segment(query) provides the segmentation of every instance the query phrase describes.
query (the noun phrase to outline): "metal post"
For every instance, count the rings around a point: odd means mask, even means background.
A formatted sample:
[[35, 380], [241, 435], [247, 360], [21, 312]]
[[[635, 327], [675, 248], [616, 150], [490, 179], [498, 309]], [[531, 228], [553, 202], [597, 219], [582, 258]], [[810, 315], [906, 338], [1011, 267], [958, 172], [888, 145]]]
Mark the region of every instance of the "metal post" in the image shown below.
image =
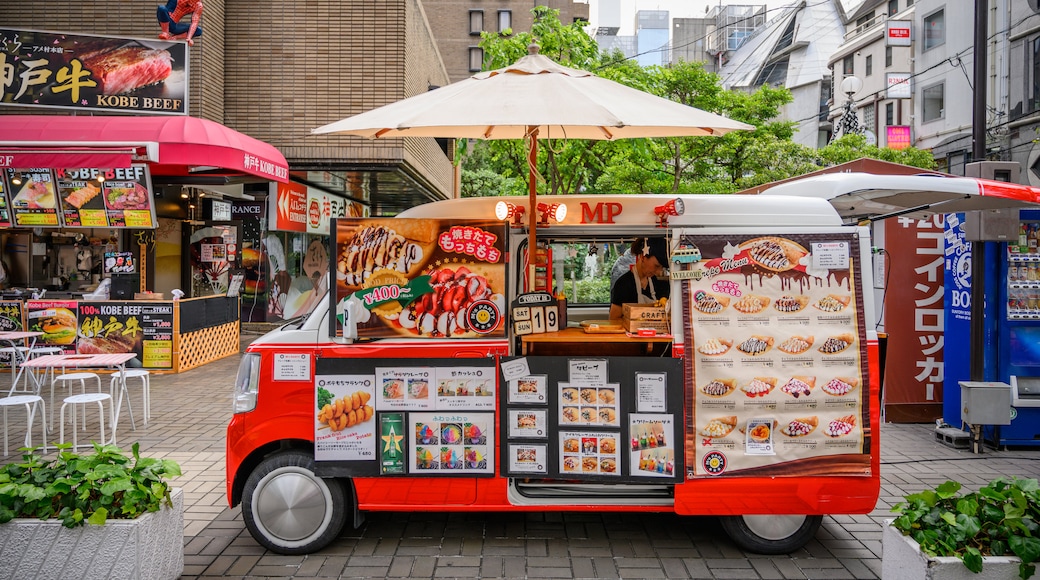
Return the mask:
[[[986, 157], [986, 95], [988, 12], [989, 0], [975, 0], [974, 53], [973, 138], [973, 161], [983, 161]], [[985, 266], [985, 242], [972, 242], [972, 277], [970, 343], [970, 378], [974, 381], [983, 381], [985, 365], [984, 332]]]

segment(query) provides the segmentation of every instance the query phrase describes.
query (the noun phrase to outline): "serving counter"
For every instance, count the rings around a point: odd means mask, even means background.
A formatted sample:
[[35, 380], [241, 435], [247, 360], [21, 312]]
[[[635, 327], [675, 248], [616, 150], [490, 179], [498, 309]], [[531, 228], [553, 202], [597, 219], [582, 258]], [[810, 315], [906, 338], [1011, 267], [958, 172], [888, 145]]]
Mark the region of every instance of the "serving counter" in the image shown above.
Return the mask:
[[211, 296], [177, 301], [157, 300], [120, 301], [70, 300], [14, 300], [0, 301], [0, 329], [9, 331], [26, 330], [42, 332], [38, 345], [60, 347], [68, 354], [136, 353], [136, 366], [154, 370], [178, 372], [194, 368], [215, 360], [238, 353], [240, 348], [239, 297]]
[[572, 356], [576, 355], [595, 356], [655, 356], [663, 353], [675, 338], [671, 335], [635, 336], [620, 332], [586, 332], [584, 328], [570, 327], [559, 331], [525, 335], [521, 337], [521, 353], [526, 356]]

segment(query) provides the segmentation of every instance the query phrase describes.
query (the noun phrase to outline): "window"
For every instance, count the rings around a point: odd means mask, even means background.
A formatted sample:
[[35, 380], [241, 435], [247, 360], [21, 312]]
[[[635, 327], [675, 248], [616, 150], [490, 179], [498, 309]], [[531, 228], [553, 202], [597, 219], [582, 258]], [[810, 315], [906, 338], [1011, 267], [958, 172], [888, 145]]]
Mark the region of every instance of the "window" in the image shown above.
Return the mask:
[[499, 10], [497, 14], [498, 14], [498, 32], [504, 32], [512, 28], [511, 10]]
[[478, 72], [482, 70], [483, 62], [483, 49], [471, 46], [469, 49], [469, 68], [470, 72]]
[[941, 9], [933, 13], [924, 17], [923, 25], [924, 29], [924, 49], [925, 51], [945, 43], [945, 21], [944, 10]]
[[871, 76], [872, 72], [872, 55], [865, 56], [865, 76]]
[[854, 59], [853, 55], [845, 56], [842, 62], [843, 76], [849, 76], [854, 75]]
[[861, 17], [856, 20], [856, 26], [861, 29], [862, 27], [869, 26], [872, 22], [876, 14], [873, 11]]
[[923, 89], [922, 94], [923, 99], [922, 110], [923, 122], [928, 122], [940, 119], [944, 117], [944, 85], [941, 83]]
[[469, 34], [472, 36], [479, 36], [484, 27], [484, 15], [482, 10], [469, 10]]
[[893, 52], [892, 47], [886, 47], [885, 52], [885, 67], [887, 68], [892, 66], [893, 60]]
[[1040, 36], [1032, 41], [1032, 91], [1026, 108], [1026, 112], [1031, 112], [1040, 109]]
[[872, 103], [861, 108], [863, 119], [863, 124], [862, 128], [867, 131], [874, 132], [876, 127], [876, 105]]
[[914, 0], [907, 0], [906, 5], [909, 9], [909, 7], [914, 5]]
[[885, 122], [886, 126], [890, 126], [895, 125], [894, 103], [890, 102], [885, 105]]
[[888, 15], [891, 16], [895, 15], [898, 11], [898, 0], [889, 0], [888, 5]]

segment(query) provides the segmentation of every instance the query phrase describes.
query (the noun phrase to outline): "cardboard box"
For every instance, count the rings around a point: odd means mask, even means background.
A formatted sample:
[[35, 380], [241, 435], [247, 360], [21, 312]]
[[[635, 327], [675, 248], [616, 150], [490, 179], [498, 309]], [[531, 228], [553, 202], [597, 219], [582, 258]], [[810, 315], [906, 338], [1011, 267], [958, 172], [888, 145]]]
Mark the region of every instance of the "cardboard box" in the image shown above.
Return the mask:
[[670, 318], [668, 308], [645, 304], [631, 303], [623, 304], [623, 316], [625, 320], [658, 321], [666, 321]]
[[669, 322], [666, 320], [625, 320], [624, 322], [625, 330], [630, 333], [638, 333], [639, 329], [643, 329], [650, 328], [656, 330], [660, 334], [666, 334], [670, 333]]

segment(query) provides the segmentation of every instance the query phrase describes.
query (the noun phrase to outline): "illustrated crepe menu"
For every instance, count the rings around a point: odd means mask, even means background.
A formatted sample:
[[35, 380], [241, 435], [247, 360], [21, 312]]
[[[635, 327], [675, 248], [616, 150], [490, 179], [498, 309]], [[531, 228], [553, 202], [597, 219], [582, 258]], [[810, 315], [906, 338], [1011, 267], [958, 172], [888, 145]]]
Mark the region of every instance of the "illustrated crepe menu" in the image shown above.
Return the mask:
[[[857, 291], [859, 244], [854, 234], [844, 233], [777, 236], [715, 235], [682, 236], [679, 246], [699, 250], [703, 259], [672, 275], [682, 281], [683, 314], [691, 331], [686, 336], [688, 374], [694, 381], [693, 395], [688, 397], [687, 463], [691, 476], [739, 474], [746, 470], [779, 475], [864, 474], [869, 473], [868, 447], [863, 427], [867, 413], [866, 339], [862, 297]], [[810, 467], [804, 460], [816, 459]]]

